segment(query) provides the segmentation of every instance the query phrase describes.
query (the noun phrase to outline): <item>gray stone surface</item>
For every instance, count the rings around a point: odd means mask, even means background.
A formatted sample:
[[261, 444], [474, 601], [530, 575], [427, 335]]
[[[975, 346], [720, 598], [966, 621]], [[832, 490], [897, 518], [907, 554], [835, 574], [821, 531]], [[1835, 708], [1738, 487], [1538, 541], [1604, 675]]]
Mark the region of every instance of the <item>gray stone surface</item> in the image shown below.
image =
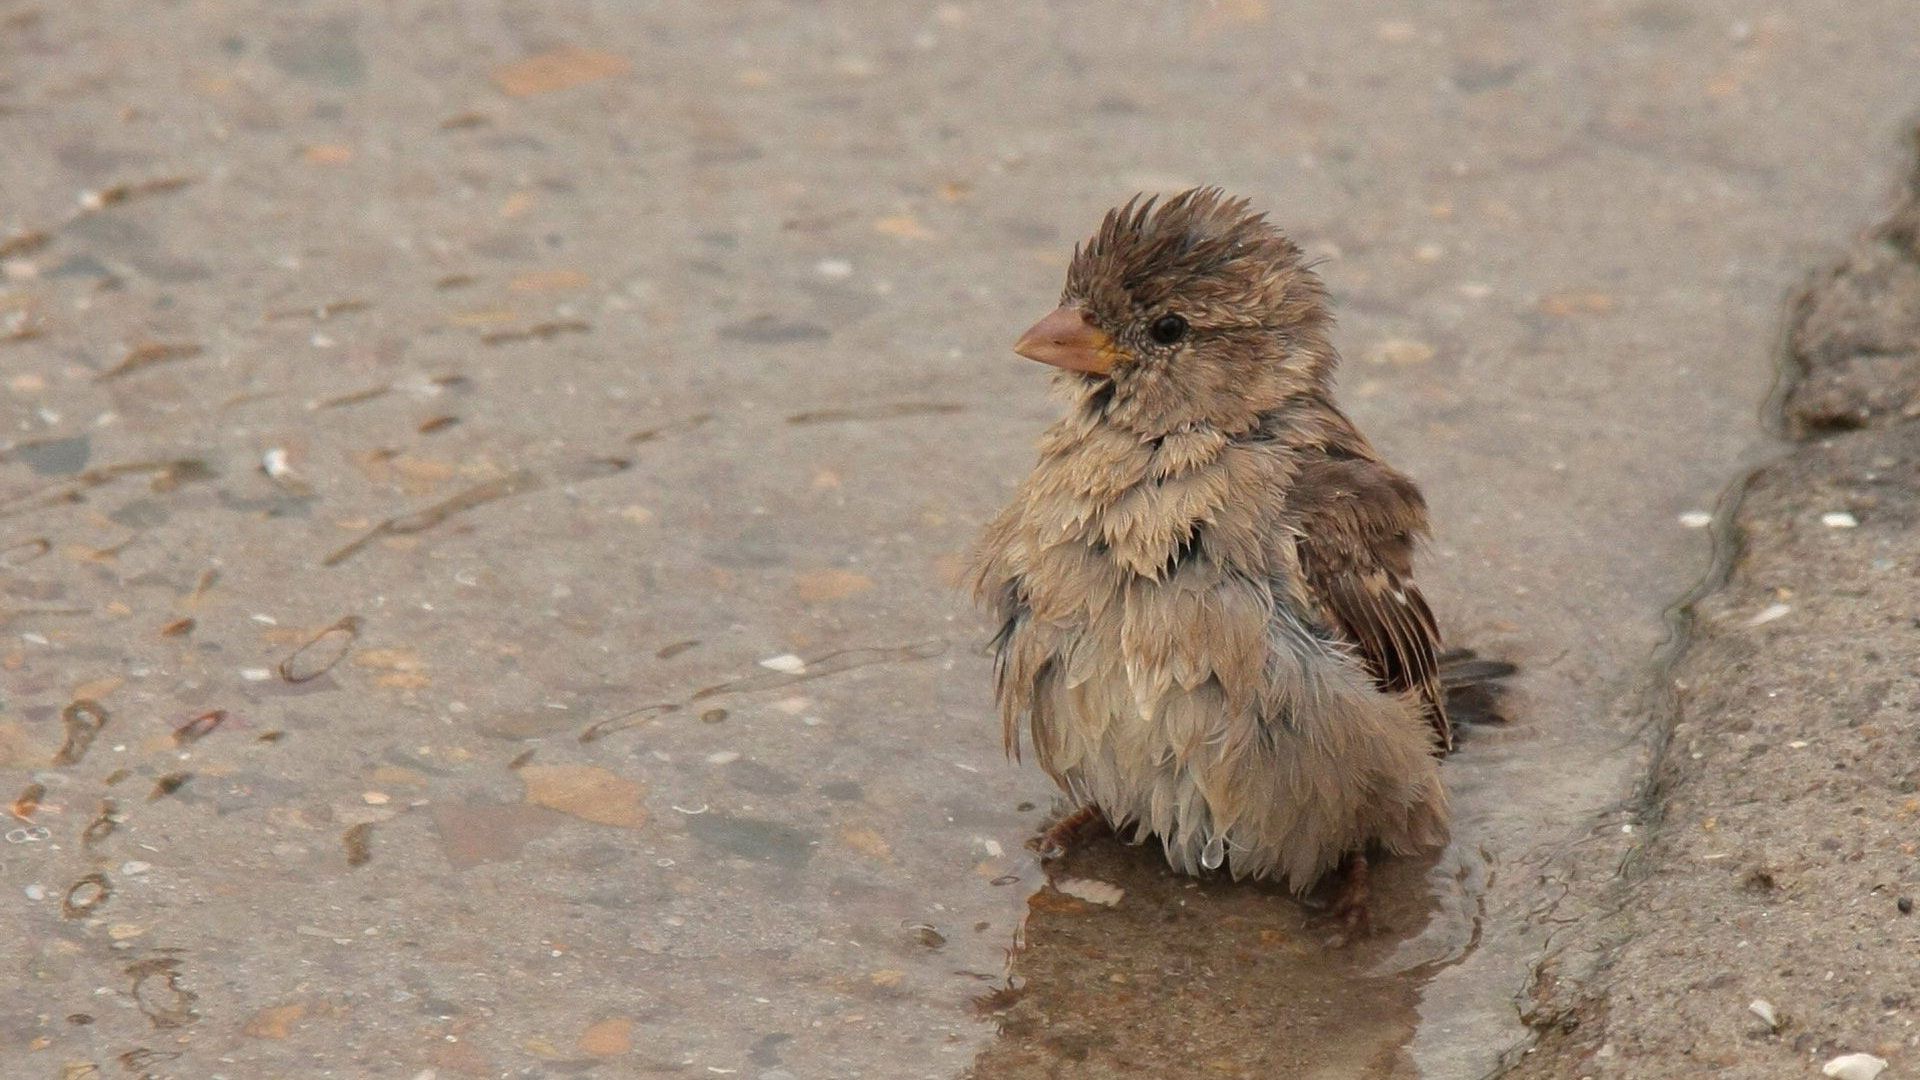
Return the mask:
[[[1870, 231], [1796, 303], [1788, 337], [1794, 382], [1784, 397], [1790, 424], [1809, 433], [1806, 445], [1759, 470], [1738, 488], [1725, 533], [1729, 578], [1692, 607], [1693, 638], [1670, 675], [1671, 694], [1657, 716], [1668, 739], [1643, 806], [1648, 829], [1606, 905], [1610, 913], [1564, 936], [1569, 956], [1600, 955], [1591, 976], [1560, 984], [1563, 965], [1551, 957], [1535, 1014], [1547, 1036], [1514, 1076], [1769, 1078], [1815, 1072], [1844, 1053], [1870, 1053], [1892, 1064], [1891, 1076], [1911, 1075], [1920, 1059], [1915, 990], [1920, 984], [1919, 892], [1920, 748], [1920, 422], [1882, 392], [1920, 380], [1920, 328], [1903, 324], [1920, 305], [1920, 159], [1906, 200], [1884, 224]], [[1868, 355], [1890, 361], [1882, 379], [1866, 379], [1860, 360]]]
[[[0, 1021], [0, 1073], [138, 1069], [160, 1076], [744, 1075], [950, 1077], [992, 1037], [964, 1004], [998, 977], [1038, 873], [1018, 853], [1050, 794], [1042, 777], [1001, 763], [977, 619], [951, 589], [964, 546], [1021, 473], [1051, 406], [1007, 341], [1052, 302], [1071, 243], [1131, 191], [1214, 181], [1254, 198], [1319, 256], [1340, 310], [1346, 399], [1386, 452], [1428, 486], [1439, 526], [1422, 578], [1456, 636], [1524, 663], [1511, 726], [1485, 733], [1450, 765], [1461, 822], [1449, 858], [1466, 897], [1413, 938], [1434, 959], [1372, 1002], [1428, 1076], [1469, 1076], [1522, 1036], [1511, 1000], [1579, 885], [1571, 853], [1620, 842], [1615, 806], [1641, 772], [1632, 689], [1706, 546], [1677, 516], [1708, 504], [1750, 445], [1780, 294], [1874, 208], [1899, 118], [1920, 96], [1920, 53], [1907, 0], [1749, 4], [1071, 4], [190, 3], [11, 2], [0, 15], [0, 776], [25, 812], [0, 857], [0, 983], [18, 991]], [[69, 739], [106, 715], [84, 755]]]

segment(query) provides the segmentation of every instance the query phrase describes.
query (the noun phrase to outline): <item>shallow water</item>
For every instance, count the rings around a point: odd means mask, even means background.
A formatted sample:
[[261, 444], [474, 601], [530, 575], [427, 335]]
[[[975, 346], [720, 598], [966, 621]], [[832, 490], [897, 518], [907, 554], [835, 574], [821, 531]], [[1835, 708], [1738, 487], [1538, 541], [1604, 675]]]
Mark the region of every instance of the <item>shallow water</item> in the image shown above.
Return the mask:
[[[1575, 895], [1567, 852], [1615, 842], [1638, 765], [1632, 693], [1671, 600], [1699, 572], [1706, 543], [1676, 518], [1709, 503], [1748, 442], [1777, 295], [1859, 211], [1859, 180], [1918, 88], [1903, 4], [1802, 5], [1758, 21], [1733, 5], [1558, 8], [1220, 5], [1122, 23], [1094, 6], [467, 5], [213, 2], [137, 27], [102, 5], [22, 5], [0, 17], [0, 262], [0, 780], [17, 813], [0, 856], [0, 963], [32, 992], [0, 1018], [0, 1071], [182, 1075], [679, 1075], [933, 1077], [1070, 1062], [1096, 1076], [1127, 1038], [1193, 1076], [1284, 1061], [1328, 1075], [1474, 1076], [1523, 1035], [1512, 1002]], [[1025, 468], [1051, 405], [1006, 342], [1053, 301], [1070, 244], [1132, 189], [1206, 180], [1252, 195], [1319, 257], [1340, 309], [1345, 399], [1388, 455], [1427, 485], [1438, 523], [1422, 579], [1458, 640], [1522, 663], [1506, 727], [1477, 729], [1449, 768], [1459, 820], [1446, 854], [1382, 868], [1383, 937], [1330, 952], [1313, 913], [1269, 889], [1172, 879], [1151, 852], [1099, 845], [1068, 868], [1126, 890], [1117, 908], [1053, 900], [1021, 846], [1053, 798], [1045, 778], [1001, 759], [978, 618], [955, 591], [966, 545]], [[1022, 919], [1032, 936], [1009, 1017], [1057, 999], [1084, 1030], [1050, 1044], [1043, 1024], [998, 1039], [973, 1000], [1002, 986]], [[1213, 1023], [1182, 1034], [1145, 1023], [1159, 1013]]]

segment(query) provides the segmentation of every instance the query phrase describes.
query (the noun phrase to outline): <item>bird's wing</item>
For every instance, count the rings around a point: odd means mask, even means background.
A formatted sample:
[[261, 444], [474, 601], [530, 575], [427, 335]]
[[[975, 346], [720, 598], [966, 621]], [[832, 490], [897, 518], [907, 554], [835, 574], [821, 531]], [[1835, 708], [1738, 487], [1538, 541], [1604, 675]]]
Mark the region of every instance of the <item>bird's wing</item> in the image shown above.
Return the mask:
[[1431, 611], [1412, 579], [1412, 547], [1426, 531], [1425, 503], [1413, 481], [1372, 457], [1315, 455], [1303, 462], [1287, 503], [1298, 529], [1297, 554], [1307, 594], [1329, 629], [1348, 643], [1382, 689], [1391, 693], [1416, 692], [1435, 731], [1439, 753], [1453, 748], [1438, 667], [1439, 631]]

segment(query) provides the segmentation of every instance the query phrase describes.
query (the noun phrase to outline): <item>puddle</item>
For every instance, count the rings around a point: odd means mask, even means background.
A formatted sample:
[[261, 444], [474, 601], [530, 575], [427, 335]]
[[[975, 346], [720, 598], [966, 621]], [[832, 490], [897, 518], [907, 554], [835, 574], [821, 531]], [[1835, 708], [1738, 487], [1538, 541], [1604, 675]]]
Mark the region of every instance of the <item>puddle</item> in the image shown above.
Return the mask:
[[[1056, 1075], [1062, 1067], [1115, 1070], [1135, 1067], [1160, 1076], [1471, 1077], [1488, 1075], [1528, 1034], [1515, 1000], [1557, 921], [1553, 905], [1567, 887], [1554, 879], [1539, 820], [1498, 805], [1492, 794], [1535, 782], [1551, 765], [1532, 754], [1524, 717], [1510, 700], [1498, 710], [1508, 722], [1462, 724], [1460, 749], [1446, 764], [1458, 814], [1450, 843], [1424, 857], [1374, 860], [1375, 934], [1350, 942], [1327, 914], [1321, 897], [1297, 900], [1279, 888], [1174, 876], [1152, 842], [1135, 847], [1107, 837], [1049, 867], [1051, 878], [1090, 878], [1124, 891], [1112, 911], [1046, 890], [1033, 898], [1025, 949], [1013, 955], [1011, 989], [984, 1006], [1002, 1035], [980, 1058], [974, 1076], [1015, 1079]], [[1601, 772], [1577, 805], [1596, 806], [1619, 790], [1617, 774]]]
[[975, 1064], [977, 1078], [1083, 1075], [1272, 1077], [1412, 1077], [1418, 1075], [1406, 1048], [1415, 1031], [1421, 979], [1398, 970], [1406, 948], [1429, 917], [1423, 881], [1434, 860], [1398, 860], [1375, 873], [1377, 936], [1345, 945], [1324, 913], [1302, 905], [1277, 888], [1173, 877], [1156, 851], [1103, 838], [1074, 853], [1056, 871], [1115, 885], [1125, 893], [1111, 909], [1048, 890], [1035, 898], [1013, 990], [982, 1003], [1002, 1034]]

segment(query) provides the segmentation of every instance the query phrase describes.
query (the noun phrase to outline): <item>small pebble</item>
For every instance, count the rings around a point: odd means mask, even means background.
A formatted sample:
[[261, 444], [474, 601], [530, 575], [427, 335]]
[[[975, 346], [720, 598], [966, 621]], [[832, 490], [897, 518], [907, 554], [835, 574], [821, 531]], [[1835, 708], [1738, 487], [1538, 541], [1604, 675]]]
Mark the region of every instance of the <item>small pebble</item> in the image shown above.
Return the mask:
[[1821, 523], [1829, 528], [1842, 529], [1854, 528], [1858, 526], [1858, 520], [1849, 512], [1828, 512], [1821, 516]]
[[1777, 1032], [1781, 1026], [1778, 1014], [1773, 1004], [1764, 999], [1756, 999], [1748, 1005], [1749, 1010], [1766, 1024], [1770, 1030]]
[[1852, 1053], [1833, 1058], [1822, 1067], [1822, 1075], [1837, 1080], [1874, 1080], [1888, 1065], [1887, 1061], [1874, 1055], [1863, 1053]]
[[1410, 339], [1394, 338], [1383, 341], [1368, 350], [1362, 355], [1366, 362], [1377, 365], [1406, 366], [1424, 364], [1434, 357], [1436, 350], [1427, 343]]
[[1092, 879], [1078, 878], [1062, 878], [1053, 883], [1055, 889], [1063, 894], [1095, 904], [1108, 907], [1117, 906], [1125, 894], [1123, 889], [1109, 883]]
[[121, 866], [120, 872], [127, 875], [136, 875], [143, 874], [151, 869], [151, 864], [143, 861], [128, 861]]
[[805, 661], [794, 653], [782, 654], [759, 661], [759, 665], [774, 671], [789, 674], [802, 674], [806, 669]]
[[24, 894], [29, 900], [36, 901], [40, 901], [46, 898], [47, 892], [44, 886], [39, 884], [30, 884], [24, 887]]
[[256, 682], [264, 682], [273, 678], [273, 672], [266, 668], [248, 668], [240, 672], [242, 678], [247, 681]]
[[1914, 909], [1914, 902], [1912, 898], [1907, 896], [1897, 898], [1896, 905], [1897, 910], [1902, 914], [1911, 914]]
[[1704, 528], [1710, 525], [1712, 521], [1712, 515], [1704, 511], [1694, 510], [1680, 514], [1679, 523], [1684, 527], [1694, 529]]
[[851, 276], [854, 268], [848, 260], [831, 258], [821, 260], [816, 264], [815, 269], [821, 276], [831, 279], [843, 279]]
[[1376, 37], [1383, 42], [1394, 43], [1402, 43], [1413, 40], [1417, 33], [1417, 28], [1414, 23], [1398, 20], [1380, 22], [1376, 26]]
[[1746, 626], [1755, 627], [1780, 619], [1790, 613], [1792, 609], [1789, 605], [1782, 603], [1774, 603], [1759, 612], [1747, 621]]
[[706, 760], [709, 764], [718, 765], [730, 764], [740, 759], [741, 754], [734, 751], [720, 751], [708, 755]]

